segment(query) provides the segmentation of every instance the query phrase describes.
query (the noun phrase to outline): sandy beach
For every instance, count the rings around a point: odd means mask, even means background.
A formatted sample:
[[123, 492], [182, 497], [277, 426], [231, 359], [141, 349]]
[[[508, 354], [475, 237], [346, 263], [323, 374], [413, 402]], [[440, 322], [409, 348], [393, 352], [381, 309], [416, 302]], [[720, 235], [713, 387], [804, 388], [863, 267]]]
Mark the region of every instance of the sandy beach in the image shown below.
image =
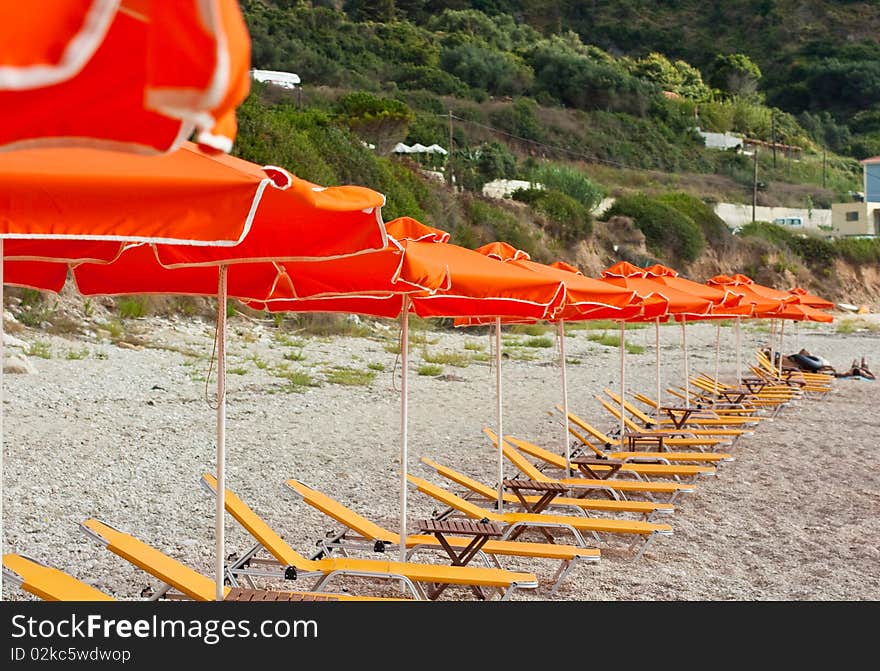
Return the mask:
[[[192, 319], [138, 321], [141, 345], [119, 347], [100, 335], [77, 340], [23, 328], [14, 334], [24, 345], [7, 347], [7, 356], [26, 358], [36, 372], [4, 376], [3, 552], [17, 552], [55, 566], [120, 599], [136, 599], [159, 582], [97, 544], [80, 530], [79, 524], [92, 516], [134, 535], [205, 574], [213, 574], [214, 500], [198, 486], [200, 475], [214, 470], [215, 440], [213, 324]], [[880, 422], [875, 407], [880, 382], [838, 378], [832, 395], [793, 403], [729, 449], [736, 457], [676, 502], [672, 536], [657, 538], [637, 562], [626, 541], [604, 535], [600, 540], [601, 562], [574, 569], [553, 599], [629, 601], [880, 600], [880, 475], [876, 466]], [[384, 322], [360, 338], [306, 336], [238, 316], [229, 323], [227, 485], [303, 555], [313, 554], [316, 541], [340, 526], [302, 502], [282, 485], [288, 477], [302, 480], [390, 529], [399, 525], [400, 396], [396, 322]], [[428, 456], [493, 486], [497, 478], [496, 455], [481, 429], [496, 426], [495, 376], [488, 332], [416, 329], [410, 364], [409, 471], [437, 484], [448, 484], [418, 461]], [[546, 412], [561, 401], [561, 377], [553, 329], [542, 336], [506, 333], [502, 368], [504, 432], [562, 452], [563, 428]], [[607, 431], [616, 423], [594, 397], [606, 386], [619, 389], [619, 348], [589, 340], [603, 331], [574, 329], [565, 340], [570, 409]], [[805, 348], [843, 371], [858, 357], [880, 370], [880, 331], [840, 328], [837, 324], [800, 326], [797, 338], [787, 324], [786, 354]], [[627, 355], [626, 389], [654, 395], [654, 328], [627, 330], [628, 342], [645, 350]], [[690, 371], [714, 374], [716, 325], [692, 324], [687, 330]], [[684, 384], [680, 327], [660, 328], [663, 387]], [[732, 382], [735, 376], [734, 327], [722, 327], [720, 378]], [[766, 324], [747, 324], [742, 331], [746, 363], [768, 338]], [[438, 504], [410, 487], [409, 520], [431, 516]], [[227, 553], [245, 551], [253, 542], [233, 519], [227, 519]], [[506, 567], [535, 572], [545, 582], [555, 569], [548, 563], [510, 558]], [[424, 375], [425, 357], [443, 360], [441, 375]], [[4, 580], [4, 599], [33, 598]], [[345, 583], [352, 594], [369, 592], [370, 583]], [[468, 591], [449, 589], [441, 599], [471, 598]], [[540, 592], [518, 592], [513, 599], [545, 600]]]

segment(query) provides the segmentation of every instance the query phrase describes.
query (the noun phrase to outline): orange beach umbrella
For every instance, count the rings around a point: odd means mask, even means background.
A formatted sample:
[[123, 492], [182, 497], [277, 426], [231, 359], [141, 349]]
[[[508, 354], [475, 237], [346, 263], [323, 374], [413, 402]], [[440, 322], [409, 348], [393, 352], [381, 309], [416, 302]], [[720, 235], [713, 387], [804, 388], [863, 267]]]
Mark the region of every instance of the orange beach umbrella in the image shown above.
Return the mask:
[[[398, 293], [382, 293], [309, 299], [250, 303], [251, 307], [276, 311], [352, 312], [381, 317], [402, 317], [401, 371], [401, 538], [406, 538], [407, 440], [408, 313], [413, 312], [421, 317], [460, 317], [467, 316], [484, 318], [543, 319], [552, 315], [561, 305], [565, 297], [565, 287], [560, 281], [485, 256], [477, 252], [444, 242], [445, 236], [432, 234], [429, 229], [412, 220], [402, 222], [404, 230], [399, 232], [410, 237], [409, 250], [418, 245], [420, 252], [445, 264], [449, 280], [448, 287], [434, 292], [405, 295]], [[499, 390], [498, 417], [501, 424], [500, 387], [500, 329], [496, 329], [496, 380]], [[503, 479], [503, 461], [499, 449], [499, 488]], [[401, 545], [401, 559], [405, 558], [405, 548]]]
[[[389, 241], [380, 215], [385, 196], [362, 186], [321, 187], [297, 178], [277, 166], [263, 168], [231, 156], [207, 153], [188, 143], [177, 152], [151, 157], [84, 149], [42, 149], [0, 153], [0, 175], [9, 177], [9, 188], [0, 193], [0, 242], [11, 281], [17, 285], [59, 291], [71, 266], [74, 278], [90, 293], [193, 293], [218, 296], [218, 351], [217, 458], [218, 495], [216, 560], [218, 599], [223, 597], [223, 508], [225, 440], [225, 312], [229, 266], [235, 267], [234, 279], [249, 290], [255, 285], [270, 296], [277, 290], [286, 296], [299, 288], [283, 284], [284, 275], [275, 263], [329, 258], [338, 265], [343, 258], [385, 249]], [[418, 290], [444, 276], [442, 270], [427, 276], [417, 276]], [[64, 154], [68, 160], [52, 163], [38, 157]], [[70, 163], [73, 154], [82, 158], [80, 163]]]
[[800, 287], [795, 287], [789, 290], [789, 293], [796, 295], [798, 298], [800, 303], [808, 306], [822, 310], [832, 309], [835, 307], [835, 303], [811, 293]]
[[237, 0], [54, 0], [31, 12], [12, 2], [0, 4], [0, 110], [6, 110], [0, 125], [0, 151], [40, 146], [86, 146], [109, 150], [152, 154], [173, 151], [196, 131], [200, 143], [228, 153], [236, 136], [235, 109], [249, 93], [250, 38]]

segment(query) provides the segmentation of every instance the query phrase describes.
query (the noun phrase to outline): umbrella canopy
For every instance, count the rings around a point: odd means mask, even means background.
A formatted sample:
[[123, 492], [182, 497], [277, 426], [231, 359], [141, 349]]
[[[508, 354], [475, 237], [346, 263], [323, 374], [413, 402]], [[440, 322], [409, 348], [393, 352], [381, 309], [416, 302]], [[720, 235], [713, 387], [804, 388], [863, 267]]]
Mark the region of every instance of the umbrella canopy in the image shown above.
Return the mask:
[[[4, 258], [22, 260], [113, 260], [126, 242], [170, 243], [162, 248], [160, 259], [164, 265], [202, 263], [214, 264], [236, 258], [298, 258], [339, 256], [367, 249], [382, 249], [387, 243], [380, 211], [385, 196], [362, 186], [321, 187], [301, 179], [276, 166], [260, 166], [232, 156], [205, 152], [193, 143], [185, 143], [177, 152], [151, 157], [86, 149], [39, 149], [0, 153], [0, 236], [5, 239]], [[261, 222], [264, 235], [258, 238], [247, 235], [256, 219]]]
[[[767, 316], [774, 316], [782, 307], [783, 302], [780, 297], [771, 295], [775, 290], [765, 291], [768, 287], [762, 287], [761, 292], [750, 277], [740, 274], [736, 274], [732, 276], [724, 275], [717, 275], [707, 280], [706, 284], [713, 287], [724, 288], [734, 293], [741, 295], [742, 299], [738, 305], [742, 311], [742, 316], [756, 317]], [[797, 297], [789, 293], [786, 302], [796, 302]], [[784, 296], [784, 292], [778, 292]]]
[[[257, 219], [246, 241], [222, 254], [210, 265], [201, 259], [190, 264], [164, 265], [161, 260], [166, 250], [164, 245], [131, 245], [110, 263], [78, 263], [72, 267], [72, 276], [78, 290], [84, 295], [162, 294], [212, 296], [217, 294], [218, 266], [227, 264], [227, 296], [244, 301], [269, 301], [349, 294], [363, 295], [417, 292], [430, 293], [449, 286], [448, 268], [443, 258], [423, 253], [432, 243], [417, 243], [405, 238], [399, 241], [389, 235], [386, 248], [336, 258], [289, 261], [266, 260], [262, 258], [263, 248], [275, 240], [287, 241], [275, 244], [281, 258], [292, 249], [295, 239], [296, 217], [285, 222], [292, 233], [284, 233], [284, 220], [276, 222]], [[388, 230], [404, 233], [414, 228], [410, 221], [396, 220], [388, 223]], [[423, 239], [433, 234], [426, 228], [420, 234]], [[253, 258], [247, 254], [257, 252]]]
[[[666, 303], [665, 313], [686, 317], [707, 315], [711, 310], [713, 303], [711, 299], [687, 292], [671, 286], [654, 276], [649, 276], [646, 271], [623, 260], [607, 268], [600, 273], [602, 281], [634, 291], [640, 299], [659, 298]], [[658, 315], [645, 315], [651, 318]]]
[[575, 267], [563, 262], [555, 262], [549, 265], [532, 261], [527, 253], [504, 242], [494, 242], [478, 248], [475, 251], [508, 264], [531, 271], [564, 283], [566, 294], [563, 308], [554, 315], [554, 319], [574, 319], [588, 315], [590, 319], [617, 318], [634, 315], [640, 312], [635, 291], [627, 288], [622, 288], [585, 276]]
[[[408, 313], [414, 312], [421, 317], [499, 316], [496, 322], [496, 351], [500, 358], [500, 316], [541, 319], [553, 314], [564, 300], [564, 286], [559, 282], [487, 257], [471, 250], [445, 243], [448, 238], [444, 231], [427, 227], [410, 218], [390, 223], [390, 230], [408, 237], [407, 251], [416, 250], [446, 267], [449, 286], [436, 292], [407, 295], [385, 292], [385, 286], [377, 286], [373, 294], [294, 300], [278, 300], [248, 303], [252, 307], [278, 312], [284, 311], [348, 312], [383, 317], [402, 316], [401, 359], [401, 504], [400, 537], [405, 540], [407, 533], [407, 438]], [[498, 409], [500, 425], [500, 369], [495, 368], [499, 388]], [[401, 561], [405, 560], [405, 543], [400, 544]], [[499, 497], [502, 478], [498, 477]], [[499, 450], [499, 469], [503, 468]]]
[[718, 307], [732, 307], [738, 305], [742, 299], [740, 295], [721, 287], [714, 287], [681, 277], [677, 271], [661, 264], [655, 264], [644, 268], [645, 277], [679, 290], [710, 300], [714, 305], [713, 311], [721, 312]]
[[38, 146], [86, 146], [119, 151], [154, 154], [175, 150], [196, 131], [201, 143], [229, 152], [235, 137], [235, 109], [249, 93], [250, 38], [237, 0], [176, 0], [170, 3], [145, 0], [55, 0], [38, 11], [24, 11], [18, 3], [2, 3], [0, 10], [0, 109], [16, 110], [0, 123], [0, 151]]
[[[225, 328], [228, 267], [233, 263], [235, 281], [260, 294], [242, 293], [246, 296], [272, 296], [276, 290], [290, 295], [296, 288], [280, 283], [284, 275], [274, 259], [301, 260], [328, 257], [338, 264], [347, 256], [384, 249], [389, 241], [381, 217], [384, 195], [362, 187], [322, 187], [297, 179], [279, 167], [261, 167], [226, 155], [209, 155], [190, 144], [172, 153], [151, 158], [85, 149], [26, 150], [0, 154], [0, 169], [17, 176], [0, 198], [3, 229], [0, 239], [16, 285], [60, 290], [70, 264], [81, 290], [90, 293], [173, 293], [218, 296], [217, 478], [218, 482], [216, 556], [217, 598], [222, 600], [224, 569], [223, 501], [225, 448]], [[79, 166], [62, 162], [61, 173], [32, 156], [48, 152], [76, 154], [93, 161]], [[416, 280], [419, 291], [434, 278], [446, 277], [440, 272], [420, 274]], [[206, 244], [225, 230], [229, 239], [225, 248]], [[391, 258], [388, 262], [400, 277], [410, 268]], [[34, 184], [23, 176], [29, 170], [43, 177]], [[14, 158], [31, 155], [22, 168]], [[336, 269], [344, 277], [347, 269]]]
[[811, 293], [800, 287], [795, 287], [789, 290], [789, 293], [796, 295], [798, 298], [800, 303], [810, 307], [822, 310], [832, 309], [835, 307], [835, 303]]

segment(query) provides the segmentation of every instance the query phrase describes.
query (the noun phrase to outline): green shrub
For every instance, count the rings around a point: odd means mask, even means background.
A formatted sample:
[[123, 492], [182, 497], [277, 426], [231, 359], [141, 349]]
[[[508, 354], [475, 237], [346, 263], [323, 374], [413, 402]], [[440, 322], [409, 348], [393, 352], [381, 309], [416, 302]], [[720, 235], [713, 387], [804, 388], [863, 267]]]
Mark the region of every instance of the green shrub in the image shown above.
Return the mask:
[[443, 370], [443, 366], [436, 364], [422, 364], [417, 370], [417, 374], [421, 376], [437, 376], [441, 374]]
[[693, 262], [703, 250], [706, 240], [701, 230], [692, 218], [671, 206], [642, 194], [619, 197], [605, 215], [606, 219], [615, 216], [623, 216], [631, 218], [636, 226], [645, 234], [647, 248], [653, 253], [666, 256], [676, 262]]
[[550, 190], [539, 192], [532, 205], [533, 209], [546, 216], [550, 224], [550, 232], [552, 236], [568, 244], [576, 242], [592, 235], [593, 225], [591, 214], [581, 203], [561, 191]]
[[529, 171], [529, 178], [532, 182], [540, 184], [546, 189], [559, 191], [576, 200], [589, 211], [597, 207], [605, 196], [605, 191], [598, 185], [593, 182], [583, 173], [573, 168], [556, 164], [542, 164]]
[[733, 236], [725, 222], [714, 211], [708, 204], [689, 194], [678, 192], [665, 194], [658, 197], [658, 201], [672, 207], [690, 217], [700, 228], [707, 242], [718, 251], [722, 251], [733, 243]]

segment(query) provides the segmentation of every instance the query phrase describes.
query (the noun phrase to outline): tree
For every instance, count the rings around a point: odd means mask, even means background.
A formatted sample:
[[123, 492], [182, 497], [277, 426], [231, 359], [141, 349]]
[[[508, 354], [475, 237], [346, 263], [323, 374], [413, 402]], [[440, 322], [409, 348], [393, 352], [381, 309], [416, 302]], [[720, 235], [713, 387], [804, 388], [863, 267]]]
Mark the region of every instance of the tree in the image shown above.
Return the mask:
[[353, 21], [364, 21], [387, 22], [393, 21], [396, 17], [396, 13], [395, 0], [346, 0], [343, 7], [344, 11], [350, 16]]
[[756, 93], [758, 84], [763, 74], [760, 69], [746, 54], [737, 53], [733, 54], [717, 54], [710, 67], [710, 84], [714, 87], [735, 95], [749, 96]]
[[395, 144], [406, 136], [410, 124], [415, 118], [413, 111], [402, 101], [382, 98], [363, 92], [342, 95], [336, 102], [336, 110], [340, 115], [341, 120], [360, 136], [375, 145], [378, 153], [383, 154], [388, 153]]

